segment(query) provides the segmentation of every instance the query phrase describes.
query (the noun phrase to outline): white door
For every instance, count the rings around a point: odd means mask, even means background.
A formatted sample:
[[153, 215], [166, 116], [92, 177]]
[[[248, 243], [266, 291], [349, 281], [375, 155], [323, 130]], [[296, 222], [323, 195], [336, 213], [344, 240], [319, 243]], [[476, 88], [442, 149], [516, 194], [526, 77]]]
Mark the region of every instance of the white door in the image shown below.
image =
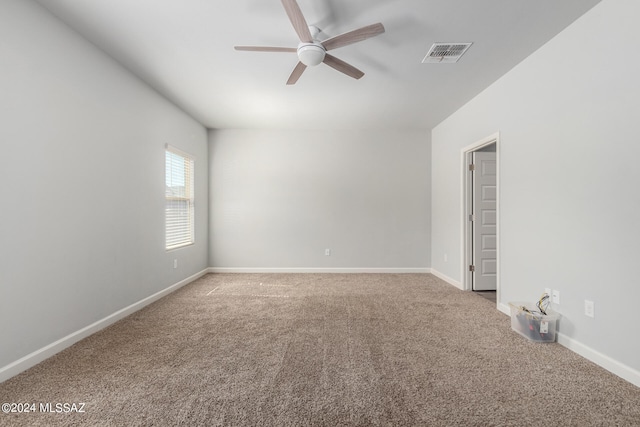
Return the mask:
[[472, 204], [472, 234], [473, 238], [472, 249], [472, 285], [474, 291], [491, 290], [496, 290], [497, 266], [497, 239], [496, 235], [497, 217], [497, 207], [496, 152], [473, 152], [473, 158], [472, 187], [473, 191]]

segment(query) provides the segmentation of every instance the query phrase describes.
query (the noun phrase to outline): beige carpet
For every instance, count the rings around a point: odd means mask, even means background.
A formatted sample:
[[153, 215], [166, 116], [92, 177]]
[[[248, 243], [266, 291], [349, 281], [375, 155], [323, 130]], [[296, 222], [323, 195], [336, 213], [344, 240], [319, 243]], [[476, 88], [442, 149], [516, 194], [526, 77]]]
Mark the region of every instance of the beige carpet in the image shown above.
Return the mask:
[[[470, 292], [462, 292], [430, 275], [355, 274], [219, 275], [208, 275], [22, 374], [0, 384], [0, 402], [37, 403], [36, 413], [0, 414], [0, 426], [71, 425], [104, 426], [166, 425], [293, 426], [323, 425], [384, 426], [640, 426], [640, 389], [609, 373], [559, 345], [531, 343], [510, 330], [509, 318], [496, 310], [494, 304]], [[84, 413], [55, 413], [56, 403], [85, 403]], [[41, 413], [39, 403], [51, 403], [50, 412]]]

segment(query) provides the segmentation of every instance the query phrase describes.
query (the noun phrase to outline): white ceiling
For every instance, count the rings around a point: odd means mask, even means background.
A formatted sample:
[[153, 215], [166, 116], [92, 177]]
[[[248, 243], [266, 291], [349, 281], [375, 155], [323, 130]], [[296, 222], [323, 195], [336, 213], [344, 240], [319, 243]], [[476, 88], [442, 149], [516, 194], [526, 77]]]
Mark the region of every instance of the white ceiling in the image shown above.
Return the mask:
[[[295, 86], [285, 86], [286, 80], [298, 61], [294, 53], [237, 52], [233, 45], [262, 45], [296, 47], [299, 40], [279, 0], [37, 0], [41, 4], [207, 127], [212, 128], [233, 128], [430, 129], [467, 102], [600, 1], [592, 0], [297, 0], [309, 25], [318, 25], [328, 37], [377, 22], [385, 24], [386, 33], [372, 39], [334, 50], [332, 54], [366, 72], [362, 79], [354, 80], [323, 64], [307, 70]], [[457, 64], [421, 64], [422, 60], [433, 42], [474, 42]]]

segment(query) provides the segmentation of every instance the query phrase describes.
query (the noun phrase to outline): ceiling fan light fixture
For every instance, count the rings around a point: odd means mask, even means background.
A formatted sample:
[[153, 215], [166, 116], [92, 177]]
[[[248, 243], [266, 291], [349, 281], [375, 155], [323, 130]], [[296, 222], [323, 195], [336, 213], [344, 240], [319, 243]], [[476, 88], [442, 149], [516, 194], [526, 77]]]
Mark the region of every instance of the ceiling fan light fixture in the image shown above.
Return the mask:
[[386, 32], [382, 23], [378, 23], [359, 28], [321, 41], [317, 38], [322, 30], [315, 26], [308, 26], [305, 18], [296, 0], [281, 0], [287, 15], [300, 41], [297, 48], [261, 46], [235, 46], [235, 50], [265, 52], [296, 52], [299, 60], [287, 81], [287, 85], [292, 85], [296, 83], [306, 68], [310, 66], [316, 66], [322, 63], [354, 79], [360, 79], [365, 74], [353, 66], [326, 52], [374, 37]]
[[314, 43], [301, 43], [297, 50], [298, 57], [300, 61], [307, 66], [314, 66], [318, 65], [323, 62], [326, 52], [324, 48], [320, 44]]

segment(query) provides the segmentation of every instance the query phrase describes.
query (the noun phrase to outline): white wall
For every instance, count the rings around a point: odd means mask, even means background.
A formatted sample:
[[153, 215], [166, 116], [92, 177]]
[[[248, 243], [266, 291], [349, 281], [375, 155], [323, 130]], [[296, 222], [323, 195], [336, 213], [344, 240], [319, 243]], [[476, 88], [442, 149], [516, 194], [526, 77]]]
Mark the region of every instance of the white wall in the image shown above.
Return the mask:
[[[210, 132], [210, 266], [221, 269], [285, 269], [364, 270], [387, 269], [391, 271], [423, 271], [430, 266], [430, 136], [424, 132], [400, 131], [379, 132], [279, 131], [222, 130]], [[331, 256], [324, 256], [325, 247], [332, 250]]]
[[[461, 149], [499, 130], [501, 135], [500, 158], [501, 241], [501, 303], [522, 300], [534, 301], [546, 287], [561, 290], [561, 305], [556, 308], [563, 314], [560, 329], [565, 345], [590, 353], [591, 357], [640, 381], [640, 342], [637, 329], [640, 297], [636, 267], [640, 256], [638, 216], [640, 205], [637, 186], [640, 181], [640, 145], [638, 141], [640, 106], [640, 61], [634, 53], [640, 34], [637, 18], [640, 14], [640, 3], [635, 0], [605, 0], [433, 130], [432, 268], [456, 280], [461, 280], [461, 208], [460, 203]], [[595, 300], [595, 318], [584, 317], [583, 299]], [[443, 260], [443, 253], [449, 253], [449, 263]]]
[[[162, 98], [112, 60], [62, 24], [38, 5], [26, 0], [3, 0], [0, 5], [0, 184], [2, 191], [0, 214], [0, 371], [24, 357], [206, 268], [208, 263], [207, 216], [207, 137], [205, 128]], [[164, 248], [164, 143], [169, 143], [196, 155], [196, 245], [167, 254]], [[172, 269], [173, 258], [179, 258], [179, 269]]]

